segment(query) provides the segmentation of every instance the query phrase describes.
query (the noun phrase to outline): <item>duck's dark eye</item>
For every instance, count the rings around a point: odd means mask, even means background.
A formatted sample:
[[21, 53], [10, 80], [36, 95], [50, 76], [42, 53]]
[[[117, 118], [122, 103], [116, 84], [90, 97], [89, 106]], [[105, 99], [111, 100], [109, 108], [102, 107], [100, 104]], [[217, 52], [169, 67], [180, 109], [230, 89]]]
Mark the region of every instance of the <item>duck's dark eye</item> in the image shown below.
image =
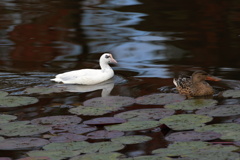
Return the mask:
[[105, 58], [109, 58], [110, 56], [109, 55], [105, 55]]

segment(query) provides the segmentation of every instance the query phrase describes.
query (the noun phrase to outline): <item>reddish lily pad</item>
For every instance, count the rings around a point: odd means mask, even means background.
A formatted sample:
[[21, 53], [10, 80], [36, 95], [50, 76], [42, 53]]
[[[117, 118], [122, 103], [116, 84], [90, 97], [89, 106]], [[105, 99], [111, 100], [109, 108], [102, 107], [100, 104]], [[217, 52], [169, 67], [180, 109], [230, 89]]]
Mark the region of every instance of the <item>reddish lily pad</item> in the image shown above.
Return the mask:
[[216, 139], [221, 137], [221, 134], [213, 132], [201, 132], [189, 131], [185, 131], [183, 132], [176, 132], [169, 135], [165, 138], [166, 140], [171, 141], [207, 141]]
[[109, 130], [127, 131], [137, 131], [151, 129], [159, 126], [161, 124], [157, 121], [153, 121], [147, 120], [149, 121], [130, 121], [125, 123], [113, 125], [105, 126], [106, 129]]
[[121, 108], [111, 107], [91, 107], [80, 106], [73, 108], [69, 109], [69, 112], [73, 114], [79, 115], [92, 116], [98, 116], [113, 112], [114, 111], [116, 111], [120, 109]]
[[35, 147], [40, 147], [48, 144], [49, 142], [49, 141], [44, 139], [38, 138], [28, 138], [25, 137], [21, 138], [12, 138], [6, 139], [2, 141], [1, 140], [0, 146], [0, 150], [27, 150], [31, 148], [31, 149]]
[[166, 108], [178, 110], [194, 110], [203, 108], [208, 107], [215, 106], [217, 103], [217, 101], [212, 99], [192, 99], [190, 100], [185, 100], [181, 102], [172, 103], [164, 106], [164, 108]]
[[217, 106], [205, 108], [202, 109], [197, 111], [196, 114], [207, 115], [215, 117], [223, 117], [228, 116], [239, 115], [240, 113], [240, 105], [219, 105]]
[[124, 132], [118, 131], [111, 131], [101, 130], [97, 130], [99, 131], [92, 132], [87, 134], [87, 137], [91, 139], [109, 139], [119, 137], [124, 135]]
[[80, 141], [84, 141], [88, 139], [88, 137], [86, 136], [76, 134], [70, 133], [60, 133], [59, 135], [51, 137], [49, 140], [49, 141], [54, 142], [69, 142]]
[[132, 97], [116, 96], [110, 96], [106, 97], [101, 97], [93, 98], [88, 100], [83, 103], [84, 106], [95, 107], [111, 107], [115, 108], [118, 107], [116, 108], [132, 105], [134, 102], [135, 104], [135, 99], [131, 98]]
[[136, 100], [136, 103], [144, 105], [163, 105], [176, 102], [180, 102], [186, 99], [186, 97], [182, 95], [171, 93], [161, 93], [157, 94], [153, 94], [140, 97], [139, 96]]
[[114, 116], [116, 117], [125, 119], [129, 121], [129, 120], [133, 121], [146, 120], [158, 120], [162, 118], [167, 117], [174, 114], [175, 112], [174, 110], [161, 108], [151, 108], [147, 109], [140, 109], [128, 111], [117, 114]]
[[85, 121], [83, 123], [87, 125], [107, 125], [114, 124], [118, 124], [126, 122], [126, 120], [121, 118], [111, 117], [99, 117], [101, 118], [97, 118]]
[[167, 125], [170, 128], [174, 130], [186, 130], [193, 129], [197, 127], [205, 125], [203, 124], [209, 122], [214, 118], [207, 116], [203, 115], [187, 114], [181, 114], [179, 115], [174, 115], [164, 118], [160, 120], [160, 123]]
[[83, 134], [94, 131], [98, 128], [95, 127], [82, 124], [77, 124], [79, 125], [70, 125], [60, 126], [54, 127], [54, 129], [50, 131], [53, 134], [66, 132], [70, 133], [79, 134]]
[[226, 91], [225, 91], [222, 93], [223, 97], [230, 98], [228, 97], [235, 98], [240, 98], [240, 90], [228, 90]]
[[77, 124], [81, 122], [83, 120], [79, 117], [75, 116], [64, 115], [60, 115], [62, 116], [53, 116], [38, 118], [31, 121], [32, 124], [49, 125], [53, 126], [60, 125], [66, 125]]

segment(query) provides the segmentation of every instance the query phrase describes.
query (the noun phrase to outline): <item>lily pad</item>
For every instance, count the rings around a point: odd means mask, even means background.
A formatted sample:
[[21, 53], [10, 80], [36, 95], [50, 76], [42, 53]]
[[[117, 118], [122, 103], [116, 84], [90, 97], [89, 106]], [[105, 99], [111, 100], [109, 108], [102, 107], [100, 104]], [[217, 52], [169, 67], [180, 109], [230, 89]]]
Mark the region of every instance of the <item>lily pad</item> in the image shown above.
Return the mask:
[[4, 125], [0, 125], [0, 135], [9, 136], [9, 137], [16, 136], [29, 136], [44, 133], [51, 130], [51, 127], [39, 125], [35, 125], [25, 124], [29, 122], [22, 121], [24, 122], [19, 121], [21, 122], [14, 122], [8, 123]]
[[49, 125], [55, 126], [58, 125], [66, 125], [77, 124], [81, 122], [83, 120], [79, 117], [75, 116], [64, 115], [60, 115], [62, 116], [53, 116], [38, 118], [31, 121], [32, 124]]
[[222, 93], [223, 97], [227, 98], [231, 97], [232, 98], [240, 98], [240, 90], [228, 90], [226, 91], [225, 91]]
[[116, 96], [110, 96], [106, 97], [101, 97], [93, 98], [88, 100], [83, 103], [84, 106], [95, 107], [110, 107], [114, 108], [118, 107], [116, 108], [132, 105], [134, 102], [135, 104], [135, 99], [131, 98], [132, 97]]
[[138, 135], [131, 135], [129, 136], [124, 136], [111, 139], [111, 141], [124, 144], [136, 144], [146, 142], [152, 140], [152, 138], [148, 136]]
[[28, 138], [25, 137], [21, 138], [12, 138], [6, 139], [2, 141], [1, 140], [0, 146], [0, 150], [24, 150], [36, 147], [40, 147], [48, 144], [49, 142], [49, 141], [44, 139], [38, 138]]
[[7, 96], [8, 94], [8, 93], [4, 91], [0, 91], [0, 98], [3, 98]]
[[66, 132], [70, 133], [79, 134], [83, 134], [97, 130], [97, 128], [95, 127], [82, 124], [77, 124], [79, 125], [70, 125], [60, 126], [54, 127], [54, 129], [50, 131], [53, 134]]
[[221, 134], [213, 132], [201, 132], [189, 131], [185, 131], [183, 132], [176, 132], [169, 135], [165, 138], [166, 140], [171, 141], [207, 141], [216, 139], [221, 137]]
[[158, 120], [162, 118], [167, 117], [174, 114], [175, 112], [174, 110], [161, 108], [150, 108], [148, 109], [140, 109], [128, 111], [120, 113], [115, 115], [115, 117], [122, 118], [128, 120], [134, 121], [145, 120]]
[[195, 131], [202, 132], [206, 132], [210, 131], [214, 132], [219, 133], [223, 136], [219, 137], [224, 140], [227, 140], [240, 141], [240, 124], [232, 123], [224, 123], [220, 124], [214, 124], [208, 125], [201, 127], [195, 128]]
[[197, 111], [196, 114], [207, 115], [215, 117], [223, 117], [227, 116], [240, 115], [240, 105], [219, 105], [217, 106], [205, 108], [202, 109]]
[[69, 112], [73, 114], [79, 115], [92, 116], [97, 116], [102, 115], [113, 112], [114, 111], [120, 110], [118, 109], [120, 108], [110, 107], [91, 107], [80, 106], [73, 108], [69, 109]]
[[49, 140], [49, 141], [54, 142], [69, 142], [80, 141], [84, 141], [89, 138], [86, 136], [76, 134], [70, 133], [60, 133], [59, 135], [51, 137]]
[[17, 117], [13, 115], [11, 115], [1, 114], [0, 117], [0, 123], [8, 123], [10, 121], [17, 119]]
[[113, 125], [105, 126], [106, 129], [109, 130], [127, 131], [137, 131], [151, 129], [159, 126], [161, 124], [157, 121], [152, 121], [148, 120], [150, 121], [130, 121], [125, 123]]
[[8, 96], [4, 97], [0, 97], [0, 108], [18, 107], [28, 105], [34, 104], [38, 102], [38, 99], [34, 97], [18, 96]]
[[157, 94], [153, 94], [140, 97], [139, 96], [136, 100], [136, 103], [144, 105], [163, 105], [176, 102], [180, 102], [186, 99], [186, 97], [182, 95], [171, 93], [161, 93]]
[[20, 160], [51, 160], [50, 157], [39, 156], [37, 157], [28, 157], [17, 159]]
[[4, 137], [0, 137], [0, 141], [3, 141], [4, 139]]
[[78, 155], [81, 153], [78, 151], [72, 151], [68, 150], [64, 151], [64, 150], [59, 151], [55, 151], [51, 150], [51, 151], [46, 150], [48, 151], [44, 150], [38, 150], [34, 151], [26, 152], [28, 153], [26, 154], [32, 157], [36, 157], [43, 156], [49, 157], [52, 160], [60, 160], [65, 159], [69, 157], [73, 157]]
[[190, 100], [185, 100], [181, 102], [172, 103], [164, 106], [164, 108], [166, 108], [178, 110], [194, 110], [203, 108], [207, 107], [214, 106], [217, 104], [217, 101], [212, 99], [192, 99]]
[[82, 155], [75, 157], [74, 157], [69, 160], [118, 160], [123, 157], [125, 157], [124, 155], [120, 153], [113, 152], [111, 153], [100, 153], [88, 154]]
[[114, 124], [118, 124], [126, 122], [126, 120], [121, 118], [111, 117], [99, 117], [101, 118], [97, 118], [85, 121], [82, 123], [89, 125], [107, 125]]
[[43, 94], [41, 95], [45, 94], [58, 93], [65, 91], [61, 88], [57, 87], [41, 86], [35, 86], [37, 87], [28, 88], [24, 90], [24, 93], [27, 94]]
[[181, 114], [179, 115], [174, 115], [164, 118], [160, 120], [160, 123], [167, 125], [170, 128], [174, 130], [186, 130], [193, 129], [197, 127], [205, 125], [203, 124], [209, 122], [214, 118], [207, 116], [202, 115], [188, 114]]
[[97, 130], [99, 131], [92, 132], [87, 134], [87, 137], [91, 139], [109, 139], [119, 137], [124, 135], [124, 132], [118, 131], [111, 131], [101, 130]]

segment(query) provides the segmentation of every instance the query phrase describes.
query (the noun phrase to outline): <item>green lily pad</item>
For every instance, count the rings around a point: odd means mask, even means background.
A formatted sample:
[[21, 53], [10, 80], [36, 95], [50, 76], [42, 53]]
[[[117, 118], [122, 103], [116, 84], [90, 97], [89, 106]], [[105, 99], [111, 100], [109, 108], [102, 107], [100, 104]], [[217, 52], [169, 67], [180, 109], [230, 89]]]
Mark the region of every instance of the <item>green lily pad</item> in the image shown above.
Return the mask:
[[207, 115], [215, 117], [223, 117], [228, 116], [239, 115], [240, 113], [240, 105], [219, 105], [217, 106], [205, 108], [202, 109], [197, 111], [196, 114]]
[[87, 134], [87, 137], [91, 139], [109, 139], [119, 137], [124, 135], [124, 132], [118, 131], [111, 131], [101, 130], [97, 130], [99, 131], [95, 131]]
[[231, 97], [232, 98], [240, 98], [240, 90], [228, 90], [226, 91], [225, 91], [222, 93], [223, 97], [227, 98]]
[[118, 160], [123, 157], [125, 157], [124, 155], [120, 153], [113, 152], [111, 153], [100, 153], [88, 154], [82, 155], [75, 157], [74, 157], [69, 160]]
[[26, 94], [39, 94], [43, 95], [44, 94], [59, 93], [65, 91], [61, 88], [56, 87], [40, 86], [35, 86], [37, 87], [29, 88], [25, 89], [24, 92]]
[[207, 107], [214, 106], [217, 104], [217, 101], [212, 99], [192, 99], [190, 100], [185, 100], [181, 102], [172, 103], [164, 106], [164, 108], [166, 108], [178, 110], [194, 110], [203, 108]]
[[240, 141], [240, 124], [232, 123], [223, 123], [221, 124], [213, 124], [200, 127], [196, 128], [195, 127], [195, 131], [202, 132], [206, 132], [210, 131], [222, 134], [221, 139], [226, 140]]
[[165, 138], [166, 140], [171, 141], [207, 141], [216, 139], [221, 137], [221, 134], [213, 132], [201, 132], [189, 131], [185, 131], [183, 132], [176, 132], [169, 135]]
[[106, 129], [109, 130], [127, 131], [137, 131], [151, 129], [159, 126], [161, 124], [157, 121], [152, 121], [148, 120], [150, 121], [130, 121], [125, 123], [113, 125], [105, 126]]
[[[169, 145], [168, 148], [161, 148], [153, 151], [152, 153], [155, 154], [159, 154], [163, 156], [168, 156], [173, 157], [177, 156], [186, 157], [190, 157], [193, 155], [197, 155], [205, 153], [209, 151], [210, 154], [210, 152], [215, 153], [220, 152], [231, 153], [235, 153], [231, 151], [234, 151], [238, 149], [238, 147], [234, 146], [215, 145], [211, 145], [210, 143], [198, 141], [191, 141], [189, 142], [176, 142], [172, 144]], [[196, 157], [199, 158], [203, 158], [201, 157]], [[220, 157], [219, 157], [217, 158], [222, 158]]]
[[160, 123], [167, 125], [170, 128], [174, 130], [186, 130], [193, 129], [197, 127], [205, 125], [203, 124], [209, 122], [214, 118], [207, 116], [202, 115], [188, 114], [181, 114], [179, 115], [174, 115], [164, 118], [160, 120]]
[[0, 141], [3, 141], [4, 139], [4, 137], [0, 137]]
[[130, 136], [124, 136], [111, 139], [111, 141], [124, 144], [136, 144], [146, 142], [152, 140], [152, 138], [148, 136], [138, 135], [132, 135]]
[[[166, 157], [159, 155], [148, 155], [146, 156], [136, 156], [138, 157], [124, 158], [120, 160], [174, 160], [174, 159], [167, 157]], [[179, 160], [184, 160], [182, 159], [176, 159]]]
[[38, 99], [34, 97], [18, 96], [8, 96], [4, 97], [0, 97], [0, 108], [18, 107], [28, 105], [34, 104], [38, 102]]
[[77, 124], [79, 125], [70, 125], [58, 126], [54, 127], [54, 129], [49, 132], [53, 134], [60, 133], [64, 133], [66, 132], [76, 134], [83, 134], [97, 130], [97, 128], [95, 127], [82, 124]]
[[161, 108], [150, 108], [148, 109], [140, 109], [128, 111], [117, 114], [114, 116], [116, 117], [125, 119], [129, 121], [129, 120], [133, 121], [146, 120], [158, 120], [160, 119], [174, 114], [175, 112], [174, 110]]
[[8, 93], [4, 91], [0, 91], [0, 98], [3, 98], [7, 96], [8, 94]]
[[81, 135], [70, 133], [60, 133], [59, 135], [51, 137], [49, 140], [51, 142], [69, 142], [80, 141], [84, 141], [88, 139], [88, 137], [83, 135]]
[[118, 109], [120, 108], [112, 107], [91, 107], [80, 106], [73, 108], [69, 109], [69, 112], [73, 114], [79, 115], [94, 116], [98, 116], [113, 112], [114, 111], [120, 110]]
[[106, 97], [101, 97], [93, 98], [88, 100], [83, 103], [84, 106], [95, 107], [109, 107], [116, 108], [132, 105], [134, 102], [135, 104], [135, 99], [131, 98], [132, 97], [115, 96], [110, 96]]
[[69, 157], [73, 157], [78, 155], [81, 153], [78, 151], [74, 151], [68, 150], [64, 151], [64, 150], [59, 151], [55, 151], [51, 150], [52, 151], [46, 150], [38, 150], [34, 151], [26, 152], [28, 153], [26, 154], [32, 157], [36, 157], [43, 156], [49, 157], [52, 160], [61, 160], [65, 159]]
[[126, 120], [121, 118], [111, 117], [99, 117], [101, 118], [96, 118], [82, 122], [85, 124], [90, 125], [107, 125], [114, 124], [118, 124], [126, 122]]
[[79, 151], [82, 153], [97, 153], [95, 152], [104, 153], [108, 153], [113, 151], [117, 151], [123, 149], [124, 147], [124, 145], [119, 143], [109, 142], [104, 142], [90, 143], [83, 141], [81, 142], [77, 142], [59, 143], [51, 143], [43, 147], [45, 151], [46, 150], [52, 150], [65, 151], [69, 150], [74, 151]]
[[[37, 157], [28, 157], [17, 159], [20, 160], [51, 160], [50, 157], [39, 156]], [[1, 159], [0, 158], [0, 160], [1, 160]]]
[[182, 95], [171, 93], [161, 93], [157, 94], [153, 94], [140, 97], [139, 96], [136, 100], [136, 103], [144, 105], [163, 105], [176, 102], [180, 102], [186, 99], [186, 97]]
[[81, 122], [82, 120], [81, 118], [77, 116], [62, 115], [60, 116], [53, 116], [38, 118], [31, 121], [32, 124], [45, 125], [54, 125], [52, 126], [61, 125], [66, 125], [77, 124]]
[[31, 148], [31, 149], [35, 147], [40, 147], [48, 144], [49, 142], [49, 141], [44, 139], [38, 138], [28, 138], [25, 137], [21, 138], [12, 138], [6, 139], [2, 141], [1, 140], [0, 146], [0, 150], [24, 150], [28, 149], [27, 150]]
[[4, 125], [0, 125], [0, 135], [9, 136], [9, 137], [16, 136], [29, 136], [44, 133], [51, 130], [51, 127], [39, 125], [34, 125], [26, 124], [29, 122], [22, 121], [24, 122], [19, 121], [21, 122], [15, 122], [7, 123]]
[[17, 117], [13, 115], [9, 115], [1, 114], [0, 117], [0, 123], [8, 123], [10, 121], [17, 119]]
[[205, 160], [227, 160], [225, 159], [230, 160], [238, 160], [240, 156], [239, 153], [233, 152], [225, 152], [220, 150], [218, 151], [208, 151], [194, 152], [196, 153], [186, 155], [185, 157], [192, 159]]

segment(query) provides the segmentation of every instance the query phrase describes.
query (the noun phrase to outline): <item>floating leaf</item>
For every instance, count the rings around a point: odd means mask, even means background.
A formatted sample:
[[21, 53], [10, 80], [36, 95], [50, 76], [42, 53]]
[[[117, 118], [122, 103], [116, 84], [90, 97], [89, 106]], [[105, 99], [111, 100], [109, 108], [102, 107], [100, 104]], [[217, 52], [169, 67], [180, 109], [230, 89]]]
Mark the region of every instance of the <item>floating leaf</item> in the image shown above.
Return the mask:
[[11, 158], [7, 157], [0, 157], [0, 160], [13, 160]]
[[173, 115], [162, 119], [161, 118], [160, 123], [167, 125], [170, 128], [174, 130], [186, 130], [193, 129], [199, 126], [203, 126], [205, 122], [206, 123], [209, 122], [214, 118], [207, 116], [202, 115], [188, 114], [181, 114], [179, 115]]
[[[148, 155], [146, 156], [140, 156], [128, 158], [124, 158], [120, 160], [174, 160], [174, 159], [167, 157], [165, 157], [161, 155]], [[180, 158], [182, 159], [178, 159], [181, 160], [186, 160], [184, 159]]]
[[20, 160], [51, 160], [50, 157], [47, 157], [39, 156], [37, 157], [28, 157], [17, 159]]
[[150, 121], [131, 121], [121, 124], [112, 125], [106, 126], [104, 127], [108, 130], [112, 130], [125, 131], [136, 131], [150, 129], [154, 128], [159, 126], [161, 124], [157, 121], [152, 121], [148, 120]]
[[240, 105], [219, 105], [217, 106], [205, 108], [202, 109], [197, 111], [196, 114], [207, 115], [217, 117], [223, 117], [228, 116], [239, 115], [240, 113]]
[[118, 160], [123, 157], [124, 157], [124, 155], [119, 153], [113, 152], [111, 153], [100, 153], [88, 154], [82, 155], [75, 157], [74, 157], [69, 160]]
[[45, 145], [49, 143], [49, 141], [44, 139], [38, 138], [29, 138], [23, 137], [25, 138], [12, 138], [6, 139], [2, 141], [1, 140], [0, 146], [0, 150], [24, 150], [29, 149], [35, 147], [40, 147]]
[[26, 94], [48, 94], [55, 93], [59, 93], [65, 91], [61, 88], [57, 87], [53, 87], [39, 86], [35, 86], [37, 87], [29, 88], [25, 89], [24, 92]]
[[82, 120], [81, 118], [77, 116], [62, 115], [60, 116], [53, 116], [38, 118], [31, 121], [32, 124], [49, 125], [66, 125], [77, 124], [81, 122]]
[[166, 108], [178, 110], [194, 110], [203, 108], [212, 106], [216, 105], [217, 101], [216, 100], [208, 99], [192, 99], [190, 100], [185, 100], [181, 102], [172, 103], [164, 106], [164, 108]]
[[111, 117], [99, 117], [101, 118], [90, 119], [92, 120], [85, 121], [82, 123], [89, 125], [107, 125], [114, 124], [118, 124], [126, 122], [127, 121], [121, 118]]
[[52, 142], [70, 142], [79, 141], [83, 141], [89, 138], [86, 136], [76, 134], [68, 133], [60, 133], [59, 135], [51, 137], [50, 140]]
[[28, 105], [34, 104], [38, 102], [38, 99], [33, 97], [17, 96], [7, 96], [5, 97], [0, 97], [0, 108], [16, 107], [18, 107]]
[[83, 106], [96, 107], [108, 107], [117, 108], [131, 105], [136, 102], [135, 101], [134, 99], [130, 97], [116, 96], [110, 96], [106, 97], [101, 97], [93, 98], [88, 100], [83, 103], [85, 105]]
[[111, 131], [101, 130], [97, 130], [99, 131], [92, 132], [87, 134], [88, 138], [93, 139], [109, 139], [119, 137], [124, 135], [124, 132], [118, 131]]
[[0, 98], [3, 98], [7, 96], [8, 94], [8, 93], [4, 91], [0, 91]]
[[158, 120], [160, 119], [174, 114], [175, 112], [174, 110], [161, 108], [152, 108], [148, 109], [140, 109], [128, 111], [120, 113], [115, 115], [115, 117], [122, 118], [128, 120], [134, 121], [143, 120]]
[[38, 134], [44, 133], [51, 130], [51, 127], [44, 126], [40, 125], [32, 125], [26, 124], [29, 122], [27, 121], [18, 122], [15, 122], [7, 123], [4, 125], [0, 125], [1, 130], [0, 131], [0, 135], [9, 136], [28, 136]]
[[124, 144], [136, 144], [146, 142], [152, 140], [152, 138], [148, 136], [136, 135], [132, 135], [130, 136], [124, 136], [111, 139], [111, 141]]
[[225, 91], [222, 93], [223, 97], [230, 98], [228, 97], [235, 98], [240, 98], [240, 90], [228, 90], [226, 91]]
[[72, 142], [60, 143], [54, 142], [47, 145], [42, 148], [45, 150], [53, 150], [64, 151], [69, 150], [70, 152], [70, 150], [74, 151], [76, 150], [80, 150], [85, 147], [90, 145], [91, 144], [85, 141], [80, 141], [82, 142]]
[[217, 151], [211, 151], [211, 150], [209, 151], [205, 150], [207, 151], [194, 152], [193, 154], [189, 154], [184, 157], [186, 157], [191, 159], [212, 160], [216, 159], [217, 160], [238, 160], [240, 156], [239, 153], [233, 152], [228, 152], [219, 150]]
[[240, 141], [240, 124], [232, 123], [223, 123], [221, 124], [214, 124], [208, 125], [201, 127], [196, 128], [195, 131], [202, 132], [206, 132], [210, 131], [222, 134], [221, 139], [228, 140]]
[[98, 128], [82, 124], [78, 124], [80, 125], [70, 125], [60, 126], [54, 127], [54, 130], [49, 131], [53, 134], [65, 132], [77, 134], [83, 134], [93, 131], [94, 131]]
[[69, 157], [71, 157], [79, 155], [81, 153], [78, 151], [72, 151], [68, 150], [64, 151], [65, 150], [57, 151], [51, 151], [41, 150], [38, 150], [34, 151], [26, 152], [28, 153], [26, 154], [32, 157], [36, 157], [43, 156], [49, 157], [52, 160], [60, 160], [65, 159]]
[[140, 97], [139, 96], [136, 100], [136, 103], [146, 105], [163, 105], [176, 102], [180, 102], [186, 99], [186, 97], [182, 95], [171, 93], [161, 93], [157, 94], [153, 94]]
[[69, 109], [69, 112], [73, 114], [81, 115], [96, 116], [102, 115], [113, 112], [114, 111], [120, 110], [118, 109], [120, 108], [110, 107], [91, 107], [80, 106], [73, 108]]
[[189, 131], [185, 131], [183, 132], [176, 132], [169, 135], [165, 138], [166, 140], [171, 141], [207, 141], [216, 139], [221, 137], [221, 134], [213, 132], [201, 132]]
[[3, 141], [5, 139], [2, 137], [0, 137], [0, 141]]
[[1, 119], [0, 123], [6, 123], [12, 120], [18, 119], [17, 118], [17, 117], [13, 115], [9, 115], [1, 114], [0, 117], [0, 121]]

